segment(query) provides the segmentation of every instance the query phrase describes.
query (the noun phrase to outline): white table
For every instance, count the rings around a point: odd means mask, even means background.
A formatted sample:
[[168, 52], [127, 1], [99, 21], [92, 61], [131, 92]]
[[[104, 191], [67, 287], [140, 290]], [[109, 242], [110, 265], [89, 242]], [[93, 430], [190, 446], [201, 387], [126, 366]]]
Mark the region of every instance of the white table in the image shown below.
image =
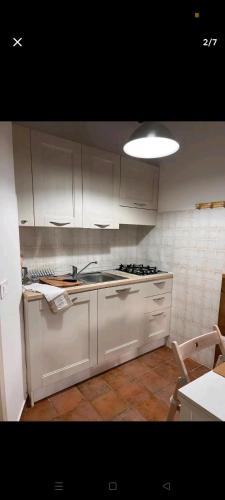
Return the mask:
[[178, 390], [178, 397], [181, 404], [180, 420], [185, 421], [225, 421], [225, 378], [212, 371], [210, 371], [202, 376]]

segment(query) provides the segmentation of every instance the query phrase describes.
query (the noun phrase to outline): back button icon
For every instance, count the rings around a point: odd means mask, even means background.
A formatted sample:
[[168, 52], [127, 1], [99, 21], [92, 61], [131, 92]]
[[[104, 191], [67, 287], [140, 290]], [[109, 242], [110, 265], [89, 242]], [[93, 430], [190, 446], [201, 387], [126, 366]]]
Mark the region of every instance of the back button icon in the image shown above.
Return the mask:
[[164, 482], [166, 483], [162, 484], [162, 488], [168, 491], [171, 491], [171, 483], [169, 482]]

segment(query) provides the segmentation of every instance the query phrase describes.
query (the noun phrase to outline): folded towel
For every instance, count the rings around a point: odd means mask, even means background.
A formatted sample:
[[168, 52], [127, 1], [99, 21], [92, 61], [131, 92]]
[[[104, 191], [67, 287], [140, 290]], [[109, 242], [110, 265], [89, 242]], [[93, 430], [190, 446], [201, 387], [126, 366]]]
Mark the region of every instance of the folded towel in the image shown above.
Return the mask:
[[73, 304], [68, 294], [65, 290], [61, 288], [43, 284], [35, 283], [33, 283], [29, 285], [24, 285], [23, 289], [30, 291], [35, 291], [43, 294], [47, 301], [52, 311], [52, 312], [56, 312], [64, 310], [72, 306]]

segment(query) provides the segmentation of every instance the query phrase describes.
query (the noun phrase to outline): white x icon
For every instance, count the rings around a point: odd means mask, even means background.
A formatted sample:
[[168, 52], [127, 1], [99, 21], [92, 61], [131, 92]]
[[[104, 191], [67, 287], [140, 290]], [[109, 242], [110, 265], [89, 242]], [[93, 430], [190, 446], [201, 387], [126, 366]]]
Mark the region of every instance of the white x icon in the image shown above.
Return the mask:
[[22, 47], [22, 44], [20, 43], [22, 39], [22, 37], [18, 39], [14, 38], [13, 39], [15, 42], [13, 45], [14, 48], [16, 45], [20, 45], [18, 46]]

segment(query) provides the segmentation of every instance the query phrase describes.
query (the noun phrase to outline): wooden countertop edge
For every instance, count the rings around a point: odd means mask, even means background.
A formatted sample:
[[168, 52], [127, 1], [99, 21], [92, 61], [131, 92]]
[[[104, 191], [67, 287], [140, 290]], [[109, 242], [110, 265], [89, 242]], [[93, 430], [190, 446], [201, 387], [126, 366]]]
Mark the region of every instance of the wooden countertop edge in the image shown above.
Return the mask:
[[[134, 277], [130, 275], [128, 278], [127, 273], [116, 271], [105, 271], [105, 273], [109, 272], [108, 273], [126, 277], [127, 278], [126, 282], [124, 279], [115, 281], [100, 283], [80, 285], [69, 288], [65, 290], [69, 293], [68, 294], [84, 292], [99, 289], [118, 286], [127, 284], [129, 281], [129, 284], [134, 284], [142, 282], [146, 282], [159, 280], [172, 279], [174, 274], [170, 273], [163, 273], [159, 275], [145, 276], [138, 276]], [[24, 291], [23, 296], [24, 300], [28, 301], [39, 300], [44, 297], [42, 293], [29, 291]]]

